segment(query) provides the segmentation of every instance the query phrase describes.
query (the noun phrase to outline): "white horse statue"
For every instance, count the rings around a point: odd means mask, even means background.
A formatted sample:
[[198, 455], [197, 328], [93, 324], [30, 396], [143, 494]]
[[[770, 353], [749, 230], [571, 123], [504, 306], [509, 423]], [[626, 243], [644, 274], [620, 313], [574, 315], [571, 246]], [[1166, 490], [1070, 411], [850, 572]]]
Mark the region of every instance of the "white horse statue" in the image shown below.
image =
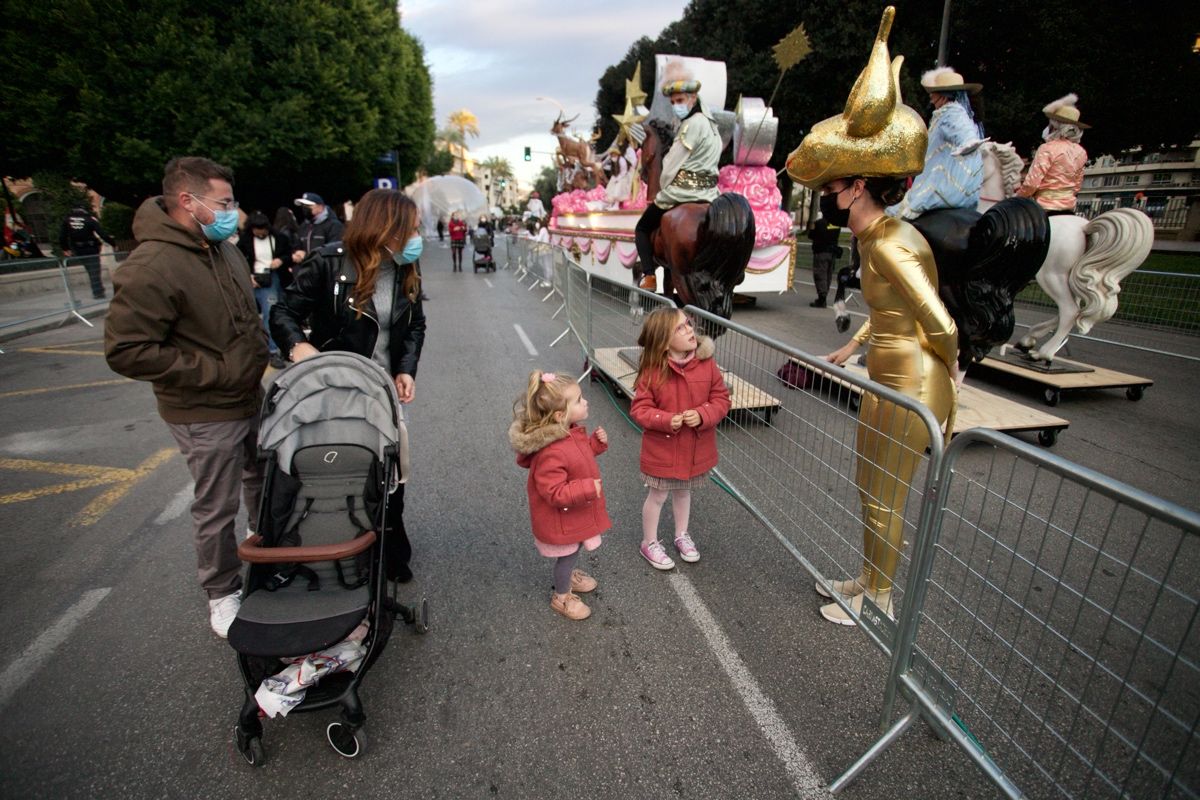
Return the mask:
[[[1058, 315], [1033, 326], [1017, 345], [1035, 360], [1051, 362], [1074, 328], [1084, 334], [1097, 324], [1111, 318], [1117, 310], [1120, 281], [1144, 262], [1153, 244], [1153, 227], [1148, 215], [1134, 208], [1120, 208], [1102, 214], [1091, 220], [1073, 215], [1050, 216], [1051, 238], [1048, 253], [1036, 276], [1038, 286], [1057, 303]], [[1020, 184], [1023, 162], [1011, 145], [984, 140], [966, 147], [978, 146], [983, 155], [984, 176], [978, 209], [982, 213], [1000, 200], [1013, 195]], [[1051, 330], [1054, 334], [1038, 348], [1037, 341]]]

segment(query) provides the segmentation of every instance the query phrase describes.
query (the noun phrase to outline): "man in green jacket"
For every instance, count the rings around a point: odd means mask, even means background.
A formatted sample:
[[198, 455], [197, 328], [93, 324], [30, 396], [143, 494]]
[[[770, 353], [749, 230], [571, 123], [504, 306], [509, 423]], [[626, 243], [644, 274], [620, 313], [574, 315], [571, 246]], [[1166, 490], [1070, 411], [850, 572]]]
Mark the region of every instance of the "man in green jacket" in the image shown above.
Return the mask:
[[134, 217], [133, 232], [140, 244], [113, 274], [114, 293], [105, 322], [105, 350], [109, 367], [125, 377], [152, 382], [159, 413], [176, 440], [196, 484], [192, 512], [200, 582], [208, 597], [211, 628], [224, 639], [240, 605], [241, 578], [234, 524], [242, 491], [252, 527], [256, 521], [262, 478], [256, 455], [257, 415], [262, 399], [261, 377], [268, 360], [267, 337], [260, 322], [244, 257], [227, 239], [237, 230], [238, 215], [231, 170], [204, 157], [181, 157], [166, 164], [162, 196], [145, 200]]
[[663, 94], [670, 98], [672, 112], [682, 121], [672, 145], [663, 158], [659, 191], [635, 227], [635, 242], [643, 275], [653, 275], [655, 270], [652, 237], [666, 212], [679, 204], [691, 202], [711, 202], [717, 198], [718, 164], [722, 145], [716, 123], [699, 102], [700, 82], [691, 78], [668, 82], [662, 88]]

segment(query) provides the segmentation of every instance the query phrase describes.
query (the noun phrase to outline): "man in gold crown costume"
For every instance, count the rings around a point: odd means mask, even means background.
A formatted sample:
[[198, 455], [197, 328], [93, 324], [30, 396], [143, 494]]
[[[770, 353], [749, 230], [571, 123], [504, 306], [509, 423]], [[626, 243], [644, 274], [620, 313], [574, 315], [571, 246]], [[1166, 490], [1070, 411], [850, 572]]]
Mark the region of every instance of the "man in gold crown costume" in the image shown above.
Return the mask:
[[[842, 114], [817, 123], [788, 159], [788, 174], [800, 184], [821, 192], [822, 213], [834, 224], [848, 225], [857, 238], [862, 268], [862, 294], [870, 309], [869, 319], [846, 346], [826, 357], [835, 364], [844, 363], [863, 342], [868, 343], [867, 368], [872, 380], [923, 403], [943, 425], [955, 406], [958, 339], [955, 323], [938, 296], [938, 277], [933, 255], [924, 238], [908, 222], [885, 215], [884, 208], [904, 198], [904, 178], [922, 171], [928, 135], [920, 115], [901, 101], [898, 77], [902, 56], [891, 64], [887, 44], [895, 8], [886, 8], [868, 64], [855, 83]], [[863, 566], [859, 577], [832, 581], [833, 588], [846, 597], [857, 614], [865, 596], [891, 615], [891, 594], [903, 544], [904, 513], [911, 479], [930, 441], [920, 418], [869, 392], [863, 397], [856, 434], [857, 479], [863, 514]], [[854, 625], [854, 620], [835, 602], [821, 608], [822, 616], [835, 624]], [[820, 581], [816, 591], [830, 597]]]

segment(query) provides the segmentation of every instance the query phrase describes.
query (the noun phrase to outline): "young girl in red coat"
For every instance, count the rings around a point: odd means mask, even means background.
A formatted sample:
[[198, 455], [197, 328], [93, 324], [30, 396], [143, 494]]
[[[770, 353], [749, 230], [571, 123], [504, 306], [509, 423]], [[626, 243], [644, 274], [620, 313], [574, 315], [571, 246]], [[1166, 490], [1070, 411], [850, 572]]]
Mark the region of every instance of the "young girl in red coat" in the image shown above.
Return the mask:
[[676, 565], [657, 538], [660, 513], [667, 497], [670, 493], [675, 527], [674, 546], [680, 558], [687, 562], [699, 561], [699, 553], [688, 531], [691, 491], [704, 483], [708, 473], [718, 462], [715, 428], [730, 410], [730, 395], [713, 357], [715, 347], [711, 338], [696, 335], [690, 320], [682, 311], [662, 307], [647, 316], [637, 342], [642, 348], [631, 415], [643, 429], [640, 466], [648, 492], [642, 513], [643, 535], [640, 553], [655, 569], [670, 570]]
[[588, 405], [576, 381], [553, 373], [536, 371], [530, 375], [526, 391], [514, 404], [514, 420], [508, 432], [519, 466], [529, 469], [527, 489], [535, 546], [544, 557], [556, 558], [551, 608], [571, 620], [585, 620], [592, 612], [576, 593], [588, 593], [598, 586], [595, 579], [575, 567], [581, 545], [590, 552], [600, 545], [602, 533], [610, 528], [596, 456], [607, 450], [608, 435], [600, 427], [589, 437], [581, 423], [588, 416]]

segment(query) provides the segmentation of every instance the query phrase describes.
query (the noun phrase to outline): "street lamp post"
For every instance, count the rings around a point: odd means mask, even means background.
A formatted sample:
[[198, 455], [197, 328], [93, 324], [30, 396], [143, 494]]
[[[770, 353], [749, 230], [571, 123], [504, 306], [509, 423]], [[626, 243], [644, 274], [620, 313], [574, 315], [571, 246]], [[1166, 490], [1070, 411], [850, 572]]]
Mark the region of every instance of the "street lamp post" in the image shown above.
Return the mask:
[[939, 44], [936, 67], [942, 67], [946, 66], [946, 58], [948, 42], [948, 36], [951, 4], [951, 0], [945, 0], [944, 5], [942, 22], [939, 41]]
[[567, 117], [565, 109], [561, 103], [552, 97], [547, 97], [539, 96], [534, 99], [538, 101], [551, 102], [559, 108], [563, 118]]

